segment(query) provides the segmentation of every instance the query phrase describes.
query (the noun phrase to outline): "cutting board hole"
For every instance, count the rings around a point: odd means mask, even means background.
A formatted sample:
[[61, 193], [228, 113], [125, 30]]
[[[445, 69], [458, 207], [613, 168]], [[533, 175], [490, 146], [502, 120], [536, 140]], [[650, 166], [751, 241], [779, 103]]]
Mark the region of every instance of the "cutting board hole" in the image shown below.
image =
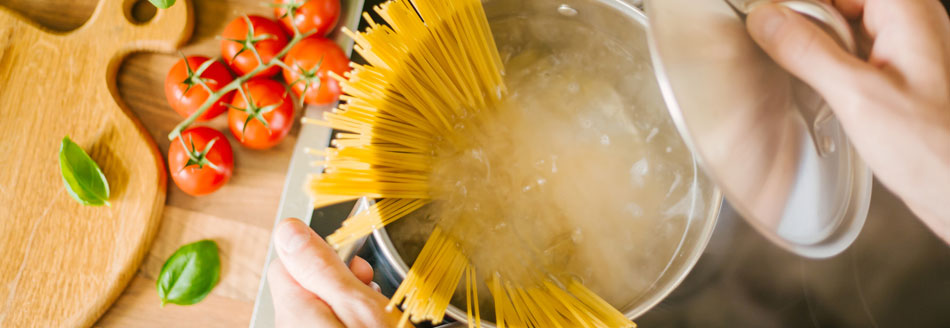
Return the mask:
[[155, 16], [157, 12], [157, 8], [146, 0], [139, 0], [134, 3], [132, 7], [132, 17], [135, 22], [141, 24], [149, 22]]

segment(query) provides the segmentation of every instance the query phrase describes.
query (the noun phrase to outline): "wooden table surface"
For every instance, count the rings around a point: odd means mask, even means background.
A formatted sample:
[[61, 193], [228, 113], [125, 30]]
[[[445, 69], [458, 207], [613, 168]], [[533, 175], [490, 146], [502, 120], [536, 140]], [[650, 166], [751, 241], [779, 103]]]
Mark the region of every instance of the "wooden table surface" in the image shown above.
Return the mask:
[[[226, 115], [213, 120], [209, 125], [223, 131], [229, 138], [234, 150], [236, 168], [230, 183], [214, 194], [198, 198], [183, 193], [169, 180], [166, 203], [159, 232], [138, 273], [121, 296], [95, 326], [106, 327], [244, 327], [249, 323], [286, 172], [296, 138], [297, 126], [283, 143], [270, 150], [256, 151], [241, 147], [226, 130]], [[163, 91], [165, 74], [179, 57], [175, 54], [131, 54], [121, 66], [117, 79], [121, 97], [138, 117], [158, 144], [164, 156], [170, 143], [165, 136], [182, 118], [168, 106]], [[165, 259], [180, 246], [201, 239], [214, 239], [221, 249], [222, 271], [220, 283], [204, 301], [192, 306], [168, 305], [162, 308], [155, 288], [156, 278]], [[219, 43], [215, 38], [229, 21], [245, 13], [271, 16], [273, 11], [261, 5], [262, 0], [194, 0], [195, 30], [190, 42], [182, 50], [189, 55], [219, 56]], [[0, 6], [8, 7], [53, 30], [67, 31], [78, 27], [90, 17], [98, 0], [0, 0]]]

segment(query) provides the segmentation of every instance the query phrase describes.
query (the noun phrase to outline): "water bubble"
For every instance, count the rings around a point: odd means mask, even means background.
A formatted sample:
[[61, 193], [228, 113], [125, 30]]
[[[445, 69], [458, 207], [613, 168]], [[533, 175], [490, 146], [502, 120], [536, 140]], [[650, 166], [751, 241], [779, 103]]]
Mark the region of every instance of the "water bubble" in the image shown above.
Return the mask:
[[653, 138], [657, 135], [659, 131], [658, 128], [654, 127], [655, 128], [652, 128], [650, 132], [646, 138], [646, 142], [651, 142]]
[[642, 187], [644, 184], [645, 177], [649, 170], [649, 165], [647, 159], [643, 158], [634, 163], [629, 172], [630, 172], [632, 182], [637, 185]]
[[580, 121], [580, 125], [584, 128], [590, 128], [593, 126], [593, 122], [591, 120], [587, 119], [581, 119]]
[[472, 157], [476, 160], [482, 163], [486, 162], [485, 156], [481, 148], [478, 149], [474, 149], [469, 151], [471, 157]]
[[583, 233], [582, 228], [578, 227], [576, 228], [575, 228], [571, 234], [571, 241], [576, 244], [582, 243], [583, 239]]
[[636, 203], [632, 202], [630, 202], [625, 206], [625, 210], [632, 215], [636, 217], [642, 216], [643, 214], [643, 210], [641, 206]]

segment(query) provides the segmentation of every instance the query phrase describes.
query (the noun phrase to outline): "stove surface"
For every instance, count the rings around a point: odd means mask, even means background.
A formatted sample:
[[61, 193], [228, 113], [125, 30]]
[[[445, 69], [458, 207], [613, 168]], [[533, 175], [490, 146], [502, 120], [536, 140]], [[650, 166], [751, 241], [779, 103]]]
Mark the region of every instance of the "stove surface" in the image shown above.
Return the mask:
[[728, 210], [724, 212], [704, 255], [684, 282], [662, 303], [637, 320], [643, 327], [720, 327], [727, 326], [786, 327], [950, 327], [950, 248], [921, 223], [900, 201], [880, 184], [876, 184], [868, 219], [859, 237], [849, 249], [833, 258], [820, 260], [805, 259], [780, 249], [757, 234], [743, 221]]

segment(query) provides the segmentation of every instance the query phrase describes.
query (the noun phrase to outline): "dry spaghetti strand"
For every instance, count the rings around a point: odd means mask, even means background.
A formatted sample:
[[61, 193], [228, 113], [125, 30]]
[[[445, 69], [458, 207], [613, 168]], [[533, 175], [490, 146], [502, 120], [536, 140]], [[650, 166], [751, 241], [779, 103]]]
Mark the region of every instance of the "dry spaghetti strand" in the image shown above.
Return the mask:
[[394, 294], [388, 307], [391, 308], [400, 304], [405, 313], [399, 327], [403, 327], [410, 320], [417, 323], [426, 320], [436, 323], [441, 322], [453, 294], [463, 274], [472, 273], [472, 268], [453, 240], [436, 228], [429, 237], [413, 266], [409, 271], [405, 279]]

